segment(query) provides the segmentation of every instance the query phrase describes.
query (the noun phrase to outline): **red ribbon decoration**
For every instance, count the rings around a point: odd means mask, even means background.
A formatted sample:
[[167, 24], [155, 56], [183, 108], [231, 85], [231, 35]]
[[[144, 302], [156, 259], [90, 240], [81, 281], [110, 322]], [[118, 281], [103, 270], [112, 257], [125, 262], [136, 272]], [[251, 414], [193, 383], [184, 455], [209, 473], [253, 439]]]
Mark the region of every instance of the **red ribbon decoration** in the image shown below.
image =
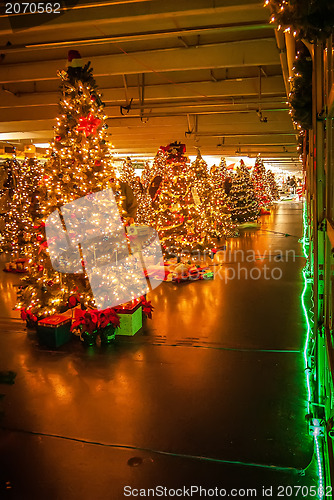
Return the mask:
[[98, 127], [100, 125], [101, 121], [100, 119], [96, 118], [90, 113], [89, 113], [87, 117], [81, 117], [79, 120], [79, 124], [77, 128], [78, 131], [82, 131], [85, 135], [87, 139], [90, 135], [95, 135]]

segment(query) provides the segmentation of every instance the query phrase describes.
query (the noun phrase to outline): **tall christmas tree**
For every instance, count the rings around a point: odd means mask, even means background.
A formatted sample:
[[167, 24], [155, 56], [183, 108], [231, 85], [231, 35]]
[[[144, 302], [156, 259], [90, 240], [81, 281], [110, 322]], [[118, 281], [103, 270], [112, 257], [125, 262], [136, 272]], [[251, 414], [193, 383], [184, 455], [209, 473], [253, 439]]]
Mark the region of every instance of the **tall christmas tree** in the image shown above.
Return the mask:
[[232, 218], [232, 220], [241, 223], [255, 220], [257, 218], [259, 211], [259, 204], [255, 192], [252, 180], [247, 168], [243, 163], [237, 168], [236, 173], [233, 177], [231, 189], [229, 197], [229, 206]]
[[[107, 188], [111, 169], [108, 153], [106, 117], [104, 113], [104, 105], [92, 74], [89, 62], [83, 66], [80, 55], [77, 51], [70, 50], [69, 55], [69, 63], [67, 71], [60, 71], [61, 85], [60, 111], [54, 131], [55, 138], [51, 146], [50, 157], [46, 164], [41, 187], [41, 201], [38, 214], [34, 217], [34, 233], [31, 242], [27, 244], [25, 250], [31, 264], [31, 271], [24, 281], [19, 294], [18, 307], [29, 309], [36, 317], [43, 317], [67, 309], [70, 297], [74, 296], [85, 306], [97, 307], [85, 270], [85, 260], [77, 259], [77, 269], [62, 273], [58, 272], [52, 267], [45, 232], [45, 218], [53, 214], [61, 221], [62, 213], [61, 208], [66, 204], [90, 194], [91, 206], [95, 208], [94, 201], [97, 196], [92, 194]], [[86, 230], [84, 225], [93, 214], [80, 210], [70, 213], [72, 234], [68, 234], [64, 221], [55, 236], [61, 242], [63, 237], [68, 240]], [[105, 219], [113, 208], [107, 205], [107, 194], [105, 205], [99, 205], [93, 212], [95, 226], [103, 229], [106, 224]], [[108, 241], [99, 248], [100, 240], [88, 249], [98, 259], [105, 258], [99, 252], [110, 254], [114, 250], [111, 244], [110, 251], [105, 252]], [[118, 202], [120, 216], [126, 212], [122, 208], [124, 198], [116, 185], [115, 197]], [[121, 282], [135, 281], [129, 272], [120, 278]], [[120, 253], [125, 249], [119, 248]], [[107, 275], [104, 282], [108, 281]]]
[[18, 257], [27, 242], [29, 242], [34, 231], [33, 222], [39, 207], [39, 195], [38, 188], [43, 172], [43, 166], [34, 158], [26, 158], [22, 163], [14, 158], [6, 162], [7, 178], [4, 183], [2, 190], [8, 195], [7, 208], [4, 218], [4, 228], [3, 232], [2, 249], [11, 251], [11, 258]]
[[271, 205], [272, 201], [271, 191], [267, 176], [266, 169], [260, 156], [257, 156], [256, 160], [252, 174], [252, 180], [254, 185], [255, 193], [259, 203], [259, 207], [267, 207]]
[[162, 173], [162, 181], [156, 193], [154, 202], [155, 214], [153, 225], [158, 232], [163, 247], [166, 255], [179, 255], [197, 250], [203, 251], [208, 250], [215, 246], [211, 237], [211, 222], [204, 208], [204, 199], [208, 196], [207, 187], [201, 178], [203, 165], [198, 162], [196, 169], [190, 168], [188, 159], [185, 155], [185, 145], [178, 143], [173, 143], [162, 149], [167, 153], [165, 168]]

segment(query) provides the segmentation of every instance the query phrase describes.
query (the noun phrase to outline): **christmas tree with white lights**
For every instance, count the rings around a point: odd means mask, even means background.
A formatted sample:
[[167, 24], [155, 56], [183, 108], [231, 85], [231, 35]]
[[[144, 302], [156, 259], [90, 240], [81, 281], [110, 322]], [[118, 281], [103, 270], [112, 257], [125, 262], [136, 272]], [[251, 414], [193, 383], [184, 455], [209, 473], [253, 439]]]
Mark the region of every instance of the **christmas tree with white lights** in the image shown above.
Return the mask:
[[185, 253], [189, 254], [196, 250], [205, 251], [215, 246], [211, 236], [211, 222], [204, 208], [205, 201], [209, 195], [210, 186], [202, 182], [203, 168], [203, 162], [197, 162], [196, 167], [190, 167], [188, 158], [184, 155], [185, 145], [176, 142], [162, 148], [162, 152], [167, 153], [165, 165], [162, 175], [162, 181], [156, 193], [153, 206], [155, 213], [152, 222], [153, 227], [157, 230], [165, 255], [170, 256], [179, 256]]
[[256, 196], [260, 207], [267, 207], [272, 204], [272, 200], [271, 189], [268, 180], [266, 169], [260, 156], [257, 156], [256, 160], [252, 174], [252, 180], [254, 187]]
[[272, 200], [276, 201], [280, 199], [279, 195], [278, 186], [275, 178], [275, 174], [270, 170], [267, 170], [266, 175], [267, 173], [267, 181], [269, 185], [270, 189], [270, 193]]
[[136, 199], [139, 201], [142, 195], [142, 189], [141, 184], [136, 174], [130, 157], [127, 157], [123, 163], [120, 169], [120, 173], [119, 177], [120, 181], [127, 183], [130, 187]]
[[[223, 169], [222, 163], [209, 175], [207, 164], [198, 150], [197, 159], [189, 166], [189, 171], [191, 186], [192, 190], [197, 196], [201, 203], [202, 208], [207, 220], [207, 229], [211, 236], [219, 238], [234, 236], [235, 232], [226, 202], [227, 198], [224, 189], [224, 182], [225, 178], [221, 173]], [[225, 165], [226, 173], [227, 170]]]
[[[17, 307], [27, 310], [37, 318], [45, 317], [68, 308], [69, 300], [73, 295], [85, 306], [97, 307], [85, 270], [85, 260], [76, 258], [76, 270], [61, 273], [52, 268], [45, 231], [45, 219], [52, 214], [61, 219], [62, 207], [80, 198], [86, 197], [94, 205], [95, 193], [112, 187], [118, 205], [120, 217], [126, 213], [123, 207], [124, 198], [118, 181], [113, 179], [113, 184], [109, 183], [110, 177], [115, 178], [108, 154], [106, 117], [104, 111], [104, 105], [92, 74], [90, 63], [83, 65], [80, 54], [72, 49], [69, 53], [68, 68], [58, 73], [61, 78], [59, 111], [54, 132], [55, 138], [49, 151], [49, 156], [42, 179], [39, 213], [34, 218], [34, 235], [24, 249], [30, 263], [31, 271], [24, 280], [19, 294]], [[90, 221], [92, 214], [81, 210], [77, 211], [73, 209], [71, 216], [71, 226], [72, 234], [68, 233], [64, 220], [54, 238], [64, 238], [69, 242], [74, 235], [80, 235], [85, 223]], [[113, 206], [102, 206], [93, 214], [95, 225], [104, 229], [105, 221], [100, 214], [109, 213]], [[99, 241], [87, 249], [87, 255], [93, 252], [97, 259], [104, 257], [99, 255]], [[119, 278], [125, 285], [129, 280], [134, 282], [130, 272]], [[109, 243], [103, 241], [103, 252]], [[77, 247], [73, 255], [78, 255]], [[114, 251], [111, 244], [110, 252]]]
[[34, 232], [34, 218], [37, 214], [39, 209], [39, 185], [43, 172], [43, 166], [34, 158], [26, 158], [22, 163], [14, 158], [6, 161], [6, 169], [7, 177], [2, 188], [3, 193], [7, 195], [7, 203], [6, 212], [4, 216], [4, 229], [2, 235], [2, 249], [11, 251], [11, 258], [18, 258], [25, 247], [25, 244], [29, 242]]
[[211, 226], [212, 236], [216, 236], [218, 238], [231, 237], [236, 236], [237, 233], [234, 226], [228, 206], [228, 198], [225, 191], [225, 182], [229, 175], [224, 157], [222, 158], [219, 166], [211, 170], [209, 178], [210, 184], [210, 194], [206, 202], [206, 211], [211, 222]]
[[143, 190], [140, 200], [137, 213], [137, 221], [143, 224], [146, 224], [150, 226], [154, 226], [155, 214], [156, 201], [159, 190], [166, 167], [168, 157], [168, 153], [162, 145], [158, 151], [154, 159], [153, 164], [146, 162], [145, 167], [143, 170], [141, 178], [141, 182]]
[[247, 168], [243, 162], [237, 167], [236, 174], [233, 176], [231, 189], [228, 200], [230, 212], [232, 217], [232, 220], [239, 223], [245, 223], [243, 222], [253, 221], [257, 218], [259, 211], [259, 205], [252, 180]]

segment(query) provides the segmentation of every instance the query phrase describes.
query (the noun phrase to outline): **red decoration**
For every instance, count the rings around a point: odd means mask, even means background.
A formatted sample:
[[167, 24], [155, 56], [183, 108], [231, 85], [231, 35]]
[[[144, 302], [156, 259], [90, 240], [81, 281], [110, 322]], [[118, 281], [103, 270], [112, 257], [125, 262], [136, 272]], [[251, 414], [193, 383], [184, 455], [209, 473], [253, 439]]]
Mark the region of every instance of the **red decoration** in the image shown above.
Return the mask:
[[48, 245], [47, 241], [45, 241], [40, 245], [38, 253], [39, 254], [48, 247]]
[[142, 310], [145, 315], [150, 319], [152, 319], [152, 312], [154, 308], [151, 303], [151, 301], [147, 301], [143, 295], [141, 298]]
[[55, 137], [55, 140], [58, 142], [60, 142], [62, 139], [63, 138], [59, 135]]
[[39, 234], [38, 236], [37, 234], [37, 241], [39, 242], [43, 240], [43, 238], [44, 240], [43, 235]]
[[71, 62], [72, 62], [73, 59], [81, 59], [81, 55], [80, 54], [77, 50], [72, 49], [68, 51], [68, 61]]
[[78, 303], [79, 302], [78, 297], [78, 295], [71, 295], [73, 296], [69, 297], [68, 302], [69, 307], [71, 308], [75, 307]]
[[101, 311], [96, 310], [84, 311], [77, 309], [75, 311], [75, 320], [71, 327], [71, 331], [80, 327], [84, 331], [86, 331], [91, 334], [96, 330], [100, 328], [104, 328], [110, 325], [117, 327], [120, 325], [120, 321], [119, 317], [113, 308], [108, 308]]
[[94, 164], [96, 166], [101, 166], [101, 161], [100, 160], [96, 160]]
[[20, 313], [21, 311], [21, 318], [23, 321], [27, 321], [27, 323], [31, 322], [33, 323], [37, 322], [37, 318], [29, 309], [21, 308]]
[[79, 120], [79, 125], [77, 128], [78, 131], [82, 131], [85, 135], [87, 138], [91, 135], [95, 135], [98, 127], [100, 125], [101, 121], [100, 119], [96, 118], [90, 113], [89, 113], [87, 117], [81, 117]]
[[184, 162], [188, 159], [182, 155], [186, 152], [186, 148], [185, 144], [174, 142], [175, 143], [171, 143], [166, 146], [160, 146], [160, 149], [168, 154], [167, 159], [167, 163], [180, 162]]

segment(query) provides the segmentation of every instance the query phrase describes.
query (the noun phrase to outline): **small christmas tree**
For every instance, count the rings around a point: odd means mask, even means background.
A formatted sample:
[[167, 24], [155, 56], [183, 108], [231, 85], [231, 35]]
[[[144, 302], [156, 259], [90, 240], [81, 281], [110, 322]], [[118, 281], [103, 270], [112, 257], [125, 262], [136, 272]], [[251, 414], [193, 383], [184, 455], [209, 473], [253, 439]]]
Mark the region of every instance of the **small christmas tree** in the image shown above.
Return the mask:
[[272, 201], [271, 191], [267, 176], [266, 169], [259, 155], [256, 160], [252, 174], [252, 180], [254, 185], [255, 193], [259, 203], [259, 207], [267, 207], [271, 205]]
[[[197, 194], [201, 202], [203, 213], [205, 213], [207, 224], [206, 230], [211, 236], [220, 238], [234, 236], [236, 235], [226, 203], [227, 199], [224, 188], [224, 182], [225, 178], [222, 174], [224, 167], [222, 163], [209, 175], [207, 164], [203, 159], [199, 151], [194, 162], [190, 166], [189, 171], [191, 184], [193, 192]], [[225, 165], [226, 172], [223, 173], [226, 175], [227, 170]]]
[[211, 188], [211, 195], [207, 204], [210, 215], [211, 225], [213, 231], [213, 235], [219, 238], [236, 236], [237, 233], [233, 224], [230, 212], [228, 206], [228, 197], [225, 191], [226, 187], [226, 180], [230, 178], [226, 166], [225, 158], [222, 158], [219, 166], [211, 170], [210, 174]]
[[7, 178], [4, 183], [3, 190], [7, 190], [8, 197], [7, 208], [4, 218], [4, 227], [2, 244], [4, 250], [10, 250], [12, 258], [18, 257], [23, 249], [25, 244], [29, 242], [34, 232], [33, 222], [38, 210], [39, 202], [38, 186], [43, 172], [43, 166], [34, 158], [26, 158], [22, 163], [14, 158], [6, 162]]
[[204, 201], [200, 198], [201, 194], [204, 200], [207, 195], [207, 188], [201, 178], [199, 171], [204, 167], [197, 165], [196, 169], [198, 177], [195, 179], [194, 169], [189, 166], [189, 161], [185, 154], [185, 145], [178, 143], [173, 143], [161, 149], [167, 154], [165, 168], [163, 172], [162, 181], [155, 198], [155, 216], [152, 224], [158, 232], [163, 247], [166, 255], [180, 255], [184, 253], [188, 254], [195, 250], [206, 251], [214, 246], [210, 233], [211, 231], [210, 221], [204, 209]]
[[251, 178], [247, 168], [242, 162], [239, 167], [237, 167], [236, 173], [233, 177], [231, 189], [228, 201], [232, 220], [241, 223], [251, 221], [257, 218], [259, 211], [259, 205]]
[[132, 190], [133, 193], [137, 200], [139, 201], [142, 195], [142, 187], [141, 183], [137, 177], [130, 157], [127, 157], [125, 161], [124, 161], [120, 170], [120, 181], [128, 184]]
[[137, 221], [143, 224], [154, 226], [155, 212], [154, 207], [156, 203], [156, 198], [166, 167], [168, 157], [168, 153], [162, 145], [158, 151], [151, 166], [147, 161], [145, 167], [142, 173], [141, 180], [143, 191], [140, 201], [137, 214]]
[[275, 177], [274, 173], [270, 170], [267, 170], [267, 181], [269, 185], [270, 189], [271, 198], [276, 201], [279, 200], [280, 196], [279, 195], [278, 186]]
[[[104, 113], [104, 105], [92, 74], [90, 63], [82, 66], [80, 54], [72, 49], [69, 53], [69, 65], [67, 71], [60, 71], [61, 85], [60, 111], [55, 128], [55, 139], [51, 146], [50, 156], [46, 164], [41, 186], [41, 200], [39, 213], [34, 220], [34, 233], [31, 242], [26, 245], [25, 251], [31, 264], [31, 271], [24, 281], [19, 294], [18, 307], [27, 309], [35, 316], [40, 318], [67, 309], [70, 297], [74, 296], [85, 306], [97, 307], [86, 272], [85, 271], [86, 259], [76, 259], [76, 270], [57, 272], [51, 264], [45, 232], [45, 218], [51, 215], [58, 221], [63, 220], [58, 232], [54, 231], [56, 241], [69, 241], [74, 237], [85, 237], [93, 214], [95, 226], [102, 229], [106, 227], [106, 219], [113, 209], [106, 187], [112, 187], [119, 209], [119, 215], [125, 215], [124, 202], [120, 183], [116, 180], [109, 184], [110, 177], [115, 177], [111, 173], [110, 159], [108, 155], [106, 117]], [[112, 245], [105, 251], [108, 244], [104, 237], [102, 246], [100, 236], [97, 242], [86, 249], [86, 255], [96, 260], [106, 258], [114, 250]], [[104, 275], [104, 281], [110, 285], [105, 295], [113, 295], [113, 286], [132, 284], [132, 288], [137, 282], [129, 271], [113, 282], [109, 275]], [[84, 197], [87, 201], [86, 206], [97, 207], [90, 213], [82, 203], [83, 209], [65, 208], [70, 215], [72, 232], [69, 236], [63, 217], [64, 206], [73, 207], [70, 203]], [[104, 206], [94, 199], [104, 199], [93, 194], [100, 191], [106, 192]], [[116, 249], [120, 252], [127, 251], [126, 241], [123, 246]], [[76, 248], [72, 255], [77, 255], [80, 249]], [[71, 259], [66, 257], [65, 261], [71, 264]], [[96, 270], [96, 279], [100, 278]], [[142, 288], [141, 283], [137, 285]]]

